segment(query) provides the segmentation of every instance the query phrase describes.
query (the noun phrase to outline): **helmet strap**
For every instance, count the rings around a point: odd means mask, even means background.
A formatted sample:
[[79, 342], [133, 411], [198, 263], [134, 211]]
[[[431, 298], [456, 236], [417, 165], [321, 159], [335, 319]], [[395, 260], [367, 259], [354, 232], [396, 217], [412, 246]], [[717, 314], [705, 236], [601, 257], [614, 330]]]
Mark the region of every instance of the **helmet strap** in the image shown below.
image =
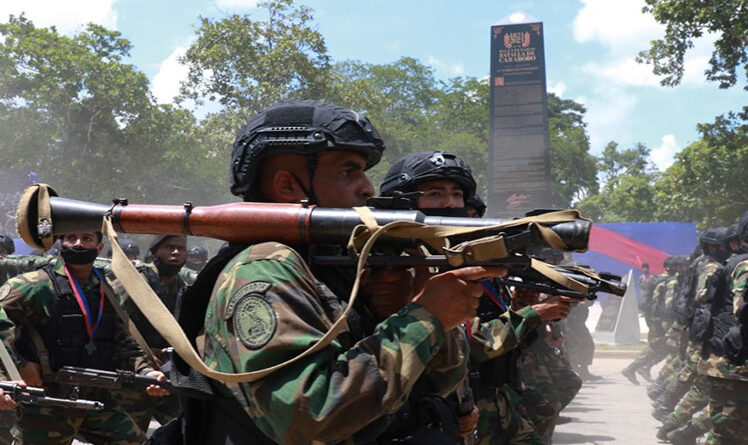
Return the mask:
[[308, 190], [303, 183], [296, 175], [292, 173], [293, 177], [297, 182], [299, 186], [307, 197], [310, 204], [318, 204], [318, 200], [315, 193], [313, 183], [315, 172], [317, 168], [319, 161], [318, 157], [316, 153], [307, 156], [307, 165], [310, 183]]

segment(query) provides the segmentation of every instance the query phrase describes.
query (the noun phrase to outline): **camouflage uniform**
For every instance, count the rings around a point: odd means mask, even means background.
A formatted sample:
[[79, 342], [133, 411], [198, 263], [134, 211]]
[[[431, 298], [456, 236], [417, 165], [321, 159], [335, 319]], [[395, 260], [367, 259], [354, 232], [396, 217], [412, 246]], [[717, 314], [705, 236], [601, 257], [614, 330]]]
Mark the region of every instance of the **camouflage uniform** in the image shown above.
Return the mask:
[[[701, 341], [690, 340], [686, 350], [686, 362], [679, 376], [681, 382], [692, 381], [690, 389], [663, 423], [663, 430], [672, 430], [685, 424], [699, 411], [706, 407], [708, 402], [708, 391], [709, 385], [706, 376], [697, 372], [698, 363], [702, 359], [703, 345]], [[698, 272], [698, 276], [694, 301], [698, 304], [706, 299], [709, 291], [709, 285], [721, 272], [723, 265], [717, 261], [702, 262]], [[696, 426], [706, 431], [710, 425], [706, 413], [692, 420]]]
[[[503, 312], [494, 319], [485, 321], [475, 325], [472, 331], [470, 346], [471, 369], [476, 368], [479, 372], [478, 377], [471, 380], [479, 413], [477, 431], [479, 443], [487, 445], [518, 444], [527, 444], [540, 445], [544, 443], [531, 424], [515, 409], [520, 397], [516, 391], [521, 383], [518, 378], [517, 369], [505, 369], [517, 367], [515, 354], [519, 353], [517, 347], [535, 333], [535, 328], [541, 323], [538, 314], [530, 307], [525, 307], [515, 311], [510, 309]], [[481, 301], [481, 307], [495, 306], [485, 294]], [[494, 311], [483, 311], [479, 308], [479, 315]], [[515, 374], [517, 382], [513, 381], [511, 374]]]
[[[94, 443], [125, 444], [141, 444], [146, 435], [106, 390], [92, 388], [81, 390], [80, 397], [98, 399], [105, 398], [107, 403], [106, 410], [95, 412], [23, 405], [19, 409], [19, 418], [11, 431], [17, 443], [52, 444], [69, 444], [77, 434]], [[8, 348], [14, 361], [19, 368], [26, 364], [27, 359], [40, 360], [35, 357], [22, 356], [15, 347], [19, 345], [19, 339], [24, 337], [24, 324], [30, 324], [36, 327], [52, 326], [57, 322], [49, 317], [56, 312], [59, 297], [52, 280], [45, 270], [37, 270], [11, 279], [0, 288], [0, 302], [5, 310], [5, 315], [0, 315], [0, 336]], [[112, 363], [102, 363], [97, 367], [112, 369], [132, 369], [141, 373], [150, 371], [145, 358], [122, 322], [116, 317], [105, 316], [102, 320], [102, 328], [112, 332]], [[99, 280], [93, 273], [89, 282], [81, 285], [93, 313], [98, 311], [98, 298], [88, 297], [99, 294]], [[51, 273], [55, 276], [64, 277], [63, 261], [58, 259]], [[52, 395], [64, 394], [65, 390], [52, 383], [45, 385]], [[52, 363], [54, 367], [75, 363]], [[60, 334], [59, 339], [70, 334]], [[22, 326], [17, 332], [14, 326]], [[45, 379], [50, 378], [44, 370]], [[105, 298], [105, 305], [109, 306], [109, 302]], [[99, 339], [93, 344], [100, 345]], [[115, 323], [107, 328], [107, 323]], [[55, 345], [45, 345], [48, 349]]]
[[[581, 387], [582, 381], [573, 371], [562, 350], [550, 345], [545, 338], [545, 324], [541, 324], [540, 330], [543, 334], [542, 338], [523, 351], [522, 369], [526, 390], [522, 395], [521, 404], [523, 408], [546, 444], [551, 444], [553, 432], [558, 417], [561, 410], [570, 403]], [[564, 328], [556, 321], [552, 327], [552, 337], [562, 335], [559, 331]]]
[[[428, 384], [433, 395], [443, 396], [455, 390], [466, 375], [467, 344], [464, 332], [456, 328], [445, 334], [437, 318], [417, 304], [410, 304], [377, 325], [375, 332], [356, 340], [350, 328], [322, 350], [251, 383], [217, 385], [216, 389], [222, 395], [235, 398], [258, 429], [278, 443], [337, 443], [347, 439], [359, 440], [376, 438], [387, 426], [391, 415], [406, 402], [416, 382]], [[214, 287], [205, 316], [205, 336], [204, 359], [208, 366], [218, 371], [229, 372], [253, 371], [281, 363], [296, 356], [322, 337], [342, 312], [344, 304], [326, 285], [316, 279], [299, 254], [287, 246], [271, 242], [250, 246], [233, 257], [223, 269]]]
[[644, 310], [645, 319], [648, 327], [648, 342], [646, 347], [634, 361], [627, 366], [623, 373], [638, 372], [648, 378], [650, 370], [653, 366], [663, 360], [667, 354], [665, 343], [665, 337], [664, 324], [661, 313], [658, 313], [658, 305], [664, 305], [665, 296], [667, 288], [667, 284], [673, 277], [666, 274], [662, 274], [649, 280], [648, 292], [643, 296], [641, 304]]
[[565, 341], [564, 345], [568, 359], [571, 364], [573, 369], [584, 378], [590, 377], [588, 368], [593, 362], [595, 347], [594, 341], [585, 323], [589, 314], [589, 307], [593, 302], [584, 301], [572, 305], [569, 313], [565, 320], [567, 328], [569, 329], [569, 334]]
[[9, 279], [16, 276], [39, 268], [49, 263], [54, 260], [54, 257], [49, 256], [31, 255], [0, 255], [0, 285], [4, 284]]
[[[707, 360], [702, 360], [699, 364], [699, 373], [707, 376], [709, 385], [709, 397], [708, 414], [712, 425], [706, 440], [706, 444], [732, 444], [748, 438], [748, 382], [748, 361], [738, 364], [732, 363], [723, 356], [711, 354]], [[735, 312], [745, 302], [746, 292], [748, 288], [748, 258], [737, 264], [728, 278], [729, 282], [729, 290], [732, 296], [733, 308]]]
[[[150, 421], [154, 417], [162, 426], [181, 414], [181, 408], [177, 395], [166, 396], [155, 401], [148, 395], [140, 391], [127, 389], [119, 392], [118, 397], [123, 406], [142, 430], [147, 431]], [[171, 313], [176, 313], [179, 298], [186, 285], [179, 275], [173, 285], [169, 285], [163, 282], [158, 273], [156, 266], [151, 263], [144, 263], [137, 261], [133, 264]], [[131, 299], [127, 298], [124, 292], [125, 297], [121, 304], [157, 358], [164, 362], [168, 360], [168, 355], [161, 355], [157, 351], [170, 346], [135, 305]], [[109, 276], [115, 287], [118, 286], [117, 278], [110, 274]]]

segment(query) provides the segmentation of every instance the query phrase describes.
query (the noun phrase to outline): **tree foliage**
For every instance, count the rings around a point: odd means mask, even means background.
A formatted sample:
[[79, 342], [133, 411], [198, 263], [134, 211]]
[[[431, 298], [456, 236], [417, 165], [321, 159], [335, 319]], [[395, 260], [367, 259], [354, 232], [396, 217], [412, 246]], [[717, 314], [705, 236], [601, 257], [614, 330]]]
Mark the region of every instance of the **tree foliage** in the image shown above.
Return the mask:
[[191, 99], [200, 105], [206, 100], [219, 103], [224, 112], [241, 114], [244, 119], [281, 100], [291, 97], [319, 98], [323, 96], [327, 86], [330, 61], [323, 36], [312, 27], [312, 11], [309, 7], [293, 5], [292, 0], [272, 0], [259, 3], [258, 12], [264, 14], [263, 18], [235, 14], [219, 20], [202, 17], [196, 33], [197, 39], [188, 49], [181, 60], [189, 68], [188, 77], [181, 87], [181, 99]]
[[59, 35], [55, 28], [37, 28], [26, 17], [12, 17], [0, 27], [0, 162], [12, 168], [35, 171], [43, 181], [53, 184], [62, 193], [84, 199], [106, 202], [116, 196], [125, 196], [136, 201], [163, 199], [168, 202], [180, 196], [187, 197], [192, 184], [213, 180], [204, 177], [205, 168], [192, 160], [198, 149], [192, 141], [195, 124], [195, 118], [185, 110], [155, 103], [145, 75], [122, 61], [129, 56], [131, 44], [117, 32], [92, 24], [72, 37]]
[[[688, 49], [692, 48], [694, 39], [699, 38], [707, 32], [718, 34], [709, 63], [709, 67], [705, 73], [707, 79], [719, 83], [720, 88], [729, 88], [738, 82], [739, 70], [743, 70], [743, 77], [748, 76], [748, 55], [745, 50], [748, 40], [748, 3], [744, 0], [646, 0], [643, 13], [650, 13], [660, 23], [666, 25], [665, 38], [652, 41], [649, 49], [639, 53], [638, 62], [652, 64], [655, 75], [664, 76], [661, 81], [662, 85], [673, 86], [680, 83], [684, 72], [684, 56]], [[748, 89], [748, 82], [743, 88]]]
[[713, 123], [699, 125], [698, 129], [702, 136], [701, 140], [694, 142], [676, 155], [676, 162], [663, 174], [662, 178], [656, 185], [657, 219], [696, 221], [703, 227], [714, 225], [729, 225], [748, 208], [748, 199], [745, 194], [748, 189], [748, 120], [748, 107], [739, 113], [731, 112], [716, 118]]
[[597, 170], [597, 162], [595, 157], [589, 153], [590, 147], [589, 138], [586, 132], [586, 125], [583, 119], [586, 110], [582, 105], [571, 100], [560, 99], [554, 93], [549, 93], [548, 99], [551, 174], [553, 183], [553, 207], [565, 208], [591, 194], [597, 193], [598, 189]]

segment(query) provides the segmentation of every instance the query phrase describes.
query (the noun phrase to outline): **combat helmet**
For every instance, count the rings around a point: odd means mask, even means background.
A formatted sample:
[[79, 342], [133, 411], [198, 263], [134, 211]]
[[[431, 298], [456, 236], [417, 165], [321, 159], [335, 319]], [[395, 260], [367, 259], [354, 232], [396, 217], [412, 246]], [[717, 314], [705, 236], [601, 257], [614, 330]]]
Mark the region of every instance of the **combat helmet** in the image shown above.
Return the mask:
[[9, 255], [15, 253], [15, 247], [13, 239], [9, 236], [3, 233], [0, 233], [0, 254]]
[[481, 198], [477, 193], [471, 197], [465, 200], [465, 207], [471, 207], [475, 209], [477, 217], [483, 217], [487, 209], [485, 202]]
[[289, 153], [307, 156], [309, 169], [312, 177], [318, 163], [315, 154], [325, 150], [345, 150], [360, 153], [366, 158], [366, 169], [371, 168], [379, 162], [385, 148], [382, 139], [370, 121], [353, 110], [318, 101], [293, 99], [276, 104], [262, 111], [248, 122], [240, 131], [233, 145], [230, 182], [231, 192], [247, 201], [260, 200], [261, 196], [258, 182], [259, 168], [265, 156], [272, 154]]
[[408, 155], [393, 165], [388, 171], [380, 188], [380, 195], [385, 196], [391, 196], [395, 191], [406, 192], [413, 191], [417, 184], [428, 180], [442, 179], [453, 180], [463, 188], [463, 197], [466, 202], [475, 195], [476, 184], [469, 166], [456, 155], [439, 151], [428, 151]]
[[738, 231], [740, 240], [744, 242], [748, 242], [748, 210], [740, 216], [738, 223]]

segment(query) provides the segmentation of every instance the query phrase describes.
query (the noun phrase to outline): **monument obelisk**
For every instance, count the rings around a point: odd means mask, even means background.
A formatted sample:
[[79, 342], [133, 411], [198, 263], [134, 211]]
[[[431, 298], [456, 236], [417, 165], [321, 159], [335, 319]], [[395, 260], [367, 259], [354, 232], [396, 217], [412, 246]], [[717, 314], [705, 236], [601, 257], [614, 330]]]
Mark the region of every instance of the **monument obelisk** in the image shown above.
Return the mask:
[[542, 22], [521, 12], [516, 12], [491, 27], [490, 98], [490, 128], [488, 178], [488, 211], [491, 216], [498, 217], [520, 216], [530, 210], [551, 208], [551, 188], [548, 123], [543, 27]]

